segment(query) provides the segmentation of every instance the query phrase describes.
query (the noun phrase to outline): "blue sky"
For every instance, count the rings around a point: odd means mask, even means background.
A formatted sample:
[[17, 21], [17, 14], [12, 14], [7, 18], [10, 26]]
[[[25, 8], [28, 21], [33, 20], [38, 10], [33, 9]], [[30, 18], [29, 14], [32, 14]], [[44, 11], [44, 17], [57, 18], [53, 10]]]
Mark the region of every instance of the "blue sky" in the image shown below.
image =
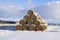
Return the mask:
[[52, 18], [50, 19], [56, 18], [60, 19], [60, 0], [0, 0], [0, 19], [7, 20], [17, 20], [21, 18], [25, 15], [26, 15], [27, 10], [29, 9], [33, 9], [35, 11], [45, 19], [47, 19]]
[[56, 0], [0, 0], [1, 3], [6, 4], [13, 4], [18, 5], [22, 7], [26, 7], [26, 6], [28, 3], [29, 2], [33, 4], [41, 5], [41, 4], [52, 1], [58, 1]]

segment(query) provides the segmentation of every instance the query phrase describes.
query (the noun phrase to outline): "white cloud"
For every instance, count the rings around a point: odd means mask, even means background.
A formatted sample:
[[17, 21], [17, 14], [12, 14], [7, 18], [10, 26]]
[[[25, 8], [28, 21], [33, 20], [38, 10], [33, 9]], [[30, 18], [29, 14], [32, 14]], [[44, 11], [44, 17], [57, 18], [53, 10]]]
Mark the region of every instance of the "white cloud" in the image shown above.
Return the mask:
[[13, 4], [6, 5], [1, 3], [0, 6], [0, 17], [16, 17], [21, 13], [17, 11], [20, 11], [24, 9], [18, 5], [11, 5]]
[[[12, 20], [16, 21], [23, 17], [25, 13], [25, 11], [22, 11], [25, 9], [21, 7], [21, 6], [13, 4], [8, 4], [10, 3], [6, 4], [1, 3], [0, 6], [0, 20], [8, 20], [12, 21]], [[23, 12], [24, 12], [24, 13], [23, 14]]]
[[28, 0], [26, 5], [26, 9], [25, 9], [18, 5], [16, 5], [12, 3], [6, 3], [4, 4], [0, 2], [0, 18], [6, 18], [4, 19], [9, 18], [15, 18], [13, 17], [18, 18], [20, 18], [24, 16], [27, 10], [27, 9], [31, 9], [37, 6], [38, 5], [31, 0]]
[[33, 0], [28, 0], [26, 6], [27, 9], [31, 9], [37, 7], [38, 5], [38, 4], [33, 2]]
[[52, 3], [51, 1], [50, 3], [50, 6], [48, 6], [49, 4], [47, 6], [50, 8], [46, 8], [49, 10], [46, 10], [51, 12], [51, 13], [54, 18], [60, 18], [60, 1], [56, 1]]
[[51, 1], [53, 2], [49, 2], [42, 5], [36, 8], [34, 8], [35, 11], [41, 14], [42, 17], [43, 15], [43, 18], [60, 18], [60, 1]]
[[[60, 1], [55, 1], [49, 2], [39, 6], [39, 7], [37, 7], [38, 5], [32, 2], [32, 0], [28, 0], [26, 6], [27, 9], [32, 9], [33, 7], [35, 11], [39, 13], [42, 17], [47, 18], [60, 18]], [[0, 3], [0, 18], [4, 17], [2, 18], [7, 17], [11, 17], [9, 18], [16, 17], [14, 18], [23, 17], [24, 16], [26, 11], [23, 10], [26, 10], [18, 5], [10, 4], [7, 5]]]

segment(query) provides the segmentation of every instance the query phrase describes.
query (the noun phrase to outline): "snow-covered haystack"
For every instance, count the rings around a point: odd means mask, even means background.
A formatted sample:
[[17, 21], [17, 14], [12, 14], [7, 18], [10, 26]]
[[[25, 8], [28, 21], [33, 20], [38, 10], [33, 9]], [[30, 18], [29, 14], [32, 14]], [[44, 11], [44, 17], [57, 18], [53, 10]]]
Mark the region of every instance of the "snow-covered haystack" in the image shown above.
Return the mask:
[[43, 18], [42, 20], [42, 17], [37, 13], [31, 10], [28, 10], [27, 15], [24, 16], [23, 19], [22, 18], [19, 22], [19, 25], [16, 26], [16, 29], [19, 30], [24, 30], [37, 31], [42, 31], [46, 30], [47, 26], [47, 24]]

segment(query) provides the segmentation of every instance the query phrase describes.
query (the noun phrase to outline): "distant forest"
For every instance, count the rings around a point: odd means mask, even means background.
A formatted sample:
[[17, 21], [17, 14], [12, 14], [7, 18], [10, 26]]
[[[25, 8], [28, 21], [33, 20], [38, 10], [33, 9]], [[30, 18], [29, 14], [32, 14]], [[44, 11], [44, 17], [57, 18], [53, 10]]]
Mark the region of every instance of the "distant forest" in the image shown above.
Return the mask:
[[13, 21], [6, 21], [0, 20], [0, 24], [6, 24], [4, 23], [9, 24], [15, 24], [17, 22]]
[[49, 26], [60, 26], [60, 23], [48, 23]]

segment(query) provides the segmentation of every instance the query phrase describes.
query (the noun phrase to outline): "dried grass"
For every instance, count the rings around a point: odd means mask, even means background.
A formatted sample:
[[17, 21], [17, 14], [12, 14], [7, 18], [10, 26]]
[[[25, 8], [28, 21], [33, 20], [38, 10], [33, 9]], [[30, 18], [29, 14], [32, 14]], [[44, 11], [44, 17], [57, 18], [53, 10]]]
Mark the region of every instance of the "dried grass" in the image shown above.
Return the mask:
[[31, 24], [29, 29], [31, 30], [29, 31], [35, 31], [36, 29], [36, 25], [32, 24]]
[[24, 25], [25, 23], [26, 25], [26, 21], [24, 20], [20, 20], [19, 23], [20, 24]]
[[22, 30], [22, 25], [20, 24], [16, 26], [16, 30]]

